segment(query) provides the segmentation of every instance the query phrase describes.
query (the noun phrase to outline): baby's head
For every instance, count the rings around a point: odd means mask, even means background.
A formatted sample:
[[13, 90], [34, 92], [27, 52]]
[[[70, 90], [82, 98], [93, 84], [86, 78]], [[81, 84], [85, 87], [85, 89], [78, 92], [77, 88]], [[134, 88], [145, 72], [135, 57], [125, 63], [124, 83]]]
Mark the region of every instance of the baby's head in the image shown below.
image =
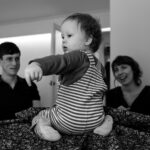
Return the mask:
[[102, 38], [101, 27], [99, 23], [95, 18], [88, 14], [79, 13], [75, 13], [75, 14], [68, 16], [62, 23], [61, 28], [63, 43], [63, 47], [64, 51], [71, 51], [80, 49], [81, 50], [91, 50], [93, 53], [97, 51], [101, 43]]

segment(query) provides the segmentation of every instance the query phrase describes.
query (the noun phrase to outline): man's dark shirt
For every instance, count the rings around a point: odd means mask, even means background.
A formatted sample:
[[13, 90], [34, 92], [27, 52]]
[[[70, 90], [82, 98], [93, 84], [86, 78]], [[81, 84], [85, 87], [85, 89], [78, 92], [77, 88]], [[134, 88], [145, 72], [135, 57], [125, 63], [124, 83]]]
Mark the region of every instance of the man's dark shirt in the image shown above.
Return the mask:
[[35, 100], [40, 100], [39, 92], [38, 92], [37, 87], [34, 82], [33, 84], [32, 82], [32, 86], [30, 88], [27, 84], [25, 80], [26, 79], [20, 78], [22, 77], [17, 76], [17, 82], [13, 90], [6, 82], [5, 82], [1, 79], [1, 75], [0, 77], [0, 97], [1, 95], [0, 102], [0, 120], [3, 120], [16, 118], [15, 115], [15, 113], [21, 111], [30, 107], [32, 107], [32, 101]]

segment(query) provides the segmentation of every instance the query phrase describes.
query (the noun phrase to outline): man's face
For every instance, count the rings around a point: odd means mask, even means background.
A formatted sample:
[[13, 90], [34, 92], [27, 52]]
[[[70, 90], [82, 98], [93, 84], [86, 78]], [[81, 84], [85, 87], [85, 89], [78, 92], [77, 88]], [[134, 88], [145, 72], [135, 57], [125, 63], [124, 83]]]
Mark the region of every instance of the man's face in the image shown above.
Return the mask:
[[9, 54], [3, 55], [3, 56], [0, 60], [0, 64], [2, 68], [2, 73], [8, 75], [13, 76], [17, 74], [19, 70], [20, 66], [20, 54], [18, 53], [14, 54], [11, 54], [13, 55]]

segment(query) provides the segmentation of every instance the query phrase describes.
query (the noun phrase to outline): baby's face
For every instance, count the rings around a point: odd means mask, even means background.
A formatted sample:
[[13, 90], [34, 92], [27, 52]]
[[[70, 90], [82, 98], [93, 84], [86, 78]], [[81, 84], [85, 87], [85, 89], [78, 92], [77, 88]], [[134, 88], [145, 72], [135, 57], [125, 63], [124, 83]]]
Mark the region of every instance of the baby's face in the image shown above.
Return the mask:
[[81, 31], [80, 26], [76, 21], [72, 20], [67, 20], [62, 24], [61, 28], [62, 38], [62, 42], [63, 50], [66, 52], [76, 50], [81, 50], [85, 49], [89, 47], [89, 44], [87, 44], [88, 39], [84, 31]]

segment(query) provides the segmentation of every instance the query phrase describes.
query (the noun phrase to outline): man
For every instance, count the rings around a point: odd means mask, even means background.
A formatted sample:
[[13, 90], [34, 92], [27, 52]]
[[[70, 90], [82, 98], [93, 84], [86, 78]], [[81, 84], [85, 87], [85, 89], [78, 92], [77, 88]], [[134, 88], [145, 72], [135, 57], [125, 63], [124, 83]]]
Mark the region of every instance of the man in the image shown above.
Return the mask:
[[15, 113], [26, 109], [33, 106], [33, 102], [37, 101], [40, 102], [39, 100], [40, 100], [39, 92], [38, 92], [36, 84], [32, 82], [32, 86], [30, 88], [27, 84], [25, 80], [17, 75], [18, 72], [20, 68], [20, 59], [21, 53], [17, 45], [11, 42], [5, 42], [1, 44], [0, 45], [0, 58], [1, 72], [2, 70], [0, 77], [0, 97], [1, 95], [0, 102], [0, 120], [12, 119], [16, 118]]

